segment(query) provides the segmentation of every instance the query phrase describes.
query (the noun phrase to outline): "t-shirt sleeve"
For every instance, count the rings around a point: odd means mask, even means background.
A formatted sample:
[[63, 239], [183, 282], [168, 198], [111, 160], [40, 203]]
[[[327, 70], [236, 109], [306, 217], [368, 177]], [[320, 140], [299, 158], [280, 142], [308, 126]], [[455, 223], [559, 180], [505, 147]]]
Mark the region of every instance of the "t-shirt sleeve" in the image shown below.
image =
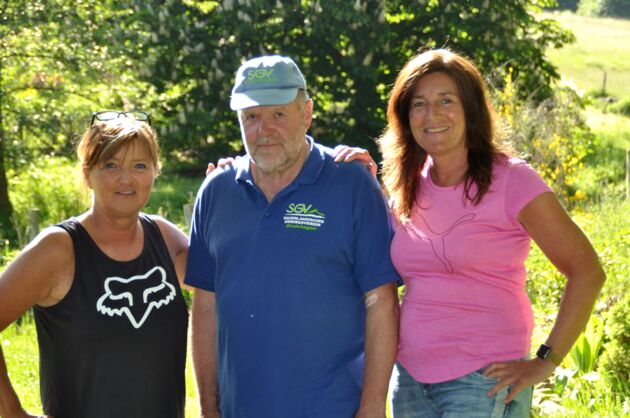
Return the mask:
[[215, 263], [214, 259], [208, 250], [206, 228], [207, 214], [208, 210], [206, 202], [209, 200], [204, 197], [203, 188], [198, 194], [194, 206], [189, 241], [189, 248], [185, 278], [184, 283], [193, 287], [213, 292], [215, 289], [214, 283]]
[[374, 179], [370, 177], [363, 189], [364, 191], [357, 194], [359, 202], [355, 202], [356, 213], [354, 226], [355, 234], [355, 242], [354, 277], [360, 289], [364, 293], [391, 282], [396, 282], [400, 279], [392, 263], [390, 255], [390, 246], [393, 235], [393, 222], [381, 189]]
[[505, 207], [506, 215], [509, 221], [514, 223], [518, 223], [518, 214], [527, 204], [542, 193], [553, 192], [553, 190], [531, 166], [524, 161], [518, 160], [511, 160], [506, 185], [506, 194]]

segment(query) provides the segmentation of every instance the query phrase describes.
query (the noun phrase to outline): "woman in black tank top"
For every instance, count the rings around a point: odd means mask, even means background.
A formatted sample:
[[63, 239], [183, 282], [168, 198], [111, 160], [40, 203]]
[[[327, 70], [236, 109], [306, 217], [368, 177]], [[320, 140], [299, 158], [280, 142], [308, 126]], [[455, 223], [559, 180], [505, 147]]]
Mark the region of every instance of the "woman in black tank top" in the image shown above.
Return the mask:
[[[160, 168], [157, 139], [148, 114], [140, 112], [100, 112], [94, 114], [92, 125], [85, 133], [78, 147], [85, 182], [92, 191], [92, 204], [89, 211], [43, 230], [0, 275], [0, 330], [4, 329], [28, 309], [34, 307], [40, 354], [40, 391], [44, 414], [58, 418], [143, 417], [183, 417], [185, 396], [184, 378], [188, 314], [180, 286], [184, 272], [187, 253], [187, 237], [171, 223], [160, 217], [141, 213]], [[0, 349], [0, 416], [29, 416], [22, 408], [8, 378], [3, 356]]]

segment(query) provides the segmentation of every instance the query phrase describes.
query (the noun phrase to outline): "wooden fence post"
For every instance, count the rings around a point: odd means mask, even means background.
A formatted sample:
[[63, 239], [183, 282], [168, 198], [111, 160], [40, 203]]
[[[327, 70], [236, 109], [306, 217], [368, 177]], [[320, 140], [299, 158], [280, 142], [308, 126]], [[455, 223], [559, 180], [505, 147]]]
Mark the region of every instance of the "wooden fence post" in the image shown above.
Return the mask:
[[35, 238], [39, 232], [40, 209], [34, 208], [29, 208], [28, 211], [28, 225], [26, 231], [26, 235], [29, 242]]
[[[183, 210], [186, 222], [187, 229], [190, 230], [192, 215], [193, 208], [193, 204], [188, 203], [183, 205]], [[188, 231], [185, 232], [188, 234]]]

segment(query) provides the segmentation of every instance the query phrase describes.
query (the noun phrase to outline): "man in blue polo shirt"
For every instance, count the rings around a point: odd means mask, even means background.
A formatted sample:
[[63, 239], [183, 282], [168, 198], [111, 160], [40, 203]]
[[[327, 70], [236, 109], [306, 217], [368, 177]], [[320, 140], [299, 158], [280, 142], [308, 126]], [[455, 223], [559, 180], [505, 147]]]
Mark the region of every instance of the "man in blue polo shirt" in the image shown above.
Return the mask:
[[196, 199], [191, 231], [186, 283], [196, 288], [192, 311], [192, 351], [203, 417], [318, 418], [385, 417], [385, 399], [396, 352], [398, 319], [397, 275], [390, 261], [389, 248], [392, 233], [387, 208], [378, 184], [360, 163], [335, 164], [330, 150], [316, 143], [306, 133], [312, 121], [313, 101], [307, 97], [305, 80], [295, 63], [287, 57], [265, 56], [246, 61], [238, 70], [230, 104], [237, 113], [247, 156], [236, 161], [232, 166], [216, 170], [204, 181]]

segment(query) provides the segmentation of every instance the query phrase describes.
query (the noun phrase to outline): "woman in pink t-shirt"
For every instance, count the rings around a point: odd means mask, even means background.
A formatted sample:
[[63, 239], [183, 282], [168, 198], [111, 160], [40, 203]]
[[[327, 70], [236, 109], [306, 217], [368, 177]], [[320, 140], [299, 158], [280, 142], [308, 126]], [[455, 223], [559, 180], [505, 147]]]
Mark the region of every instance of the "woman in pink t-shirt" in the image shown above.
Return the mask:
[[[383, 180], [399, 223], [391, 247], [392, 260], [407, 286], [402, 303], [396, 384], [393, 394], [394, 418], [451, 417], [530, 416], [532, 386], [547, 379], [561, 362], [585, 326], [605, 277], [595, 252], [585, 235], [571, 220], [551, 190], [528, 164], [510, 156], [497, 145], [500, 139], [496, 127], [496, 119], [483, 78], [471, 61], [448, 50], [431, 50], [412, 58], [399, 73], [391, 93], [387, 111], [388, 126], [379, 143], [383, 156]], [[535, 358], [529, 359], [533, 322], [532, 307], [525, 291], [525, 261], [529, 253], [531, 237], [568, 280], [555, 324], [545, 343], [539, 349]], [[358, 150], [346, 149], [338, 156], [370, 160]]]

